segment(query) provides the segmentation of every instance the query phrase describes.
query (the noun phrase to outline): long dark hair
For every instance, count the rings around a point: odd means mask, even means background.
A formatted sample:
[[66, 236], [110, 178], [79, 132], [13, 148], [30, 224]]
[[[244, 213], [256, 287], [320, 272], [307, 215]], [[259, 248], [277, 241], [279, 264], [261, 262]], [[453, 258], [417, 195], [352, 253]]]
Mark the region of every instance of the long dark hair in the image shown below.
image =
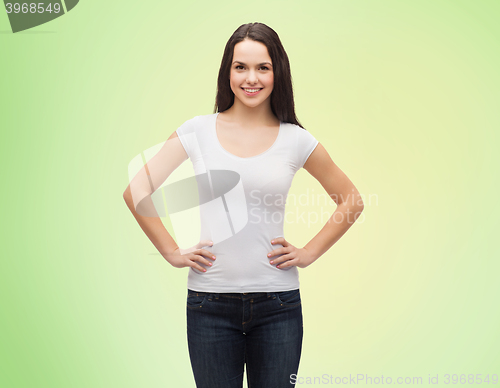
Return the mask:
[[305, 129], [299, 122], [295, 113], [291, 72], [288, 57], [276, 32], [265, 24], [256, 22], [241, 25], [232, 35], [229, 39], [225, 47], [217, 81], [217, 92], [214, 113], [222, 112], [230, 108], [234, 103], [235, 96], [231, 89], [229, 78], [234, 51], [234, 46], [245, 39], [250, 39], [262, 43], [266, 46], [272, 61], [274, 76], [274, 84], [270, 103], [272, 111], [280, 121], [295, 124]]

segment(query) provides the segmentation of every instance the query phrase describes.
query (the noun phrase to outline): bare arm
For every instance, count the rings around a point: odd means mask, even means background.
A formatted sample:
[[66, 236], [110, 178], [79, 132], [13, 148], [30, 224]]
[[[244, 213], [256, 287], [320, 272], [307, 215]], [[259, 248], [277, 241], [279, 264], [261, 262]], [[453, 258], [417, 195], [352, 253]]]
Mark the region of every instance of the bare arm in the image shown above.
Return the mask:
[[[140, 170], [127, 187], [123, 195], [124, 200], [141, 228], [164, 258], [172, 265], [179, 268], [187, 266], [193, 267], [201, 271], [206, 270], [195, 261], [208, 265], [212, 265], [203, 255], [212, 258], [212, 253], [205, 249], [198, 249], [182, 256], [177, 244], [164, 226], [155, 209], [151, 196], [163, 183], [170, 175], [188, 156], [174, 131], [157, 154]], [[200, 246], [206, 245], [200, 242]]]
[[281, 237], [273, 239], [270, 244], [279, 244], [283, 246], [275, 249], [268, 253], [268, 257], [272, 258], [277, 255], [282, 254], [279, 258], [271, 260], [270, 264], [276, 264], [279, 269], [294, 266], [304, 268], [311, 264], [320, 257], [347, 232], [359, 216], [364, 208], [364, 204], [357, 189], [349, 179], [332, 160], [320, 142], [304, 164], [305, 169], [318, 180], [337, 205], [336, 209], [325, 225], [314, 238], [302, 248], [297, 248]]
[[351, 181], [345, 174], [333, 161], [324, 147], [320, 143], [312, 153], [304, 165], [304, 167], [311, 175], [317, 179], [329, 195], [337, 205], [336, 209], [325, 225], [311, 241], [305, 245], [304, 249], [311, 253], [312, 263], [322, 255], [343, 236], [356, 220], [364, 209], [364, 204], [359, 192]]

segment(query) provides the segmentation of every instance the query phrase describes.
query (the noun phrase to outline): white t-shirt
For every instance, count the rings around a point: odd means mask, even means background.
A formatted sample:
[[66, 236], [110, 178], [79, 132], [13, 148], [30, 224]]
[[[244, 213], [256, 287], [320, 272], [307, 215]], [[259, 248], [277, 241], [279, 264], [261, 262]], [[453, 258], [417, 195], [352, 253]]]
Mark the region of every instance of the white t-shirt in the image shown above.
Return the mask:
[[195, 117], [183, 123], [176, 132], [192, 163], [198, 185], [201, 231], [199, 240], [212, 240], [215, 245], [203, 247], [216, 256], [212, 266], [201, 264], [206, 269], [206, 273], [190, 267], [186, 288], [202, 292], [238, 293], [249, 292], [275, 292], [299, 289], [299, 278], [297, 266], [276, 268], [276, 262], [271, 266], [267, 253], [283, 245], [270, 243], [273, 238], [284, 237], [283, 228], [286, 198], [295, 173], [301, 168], [319, 142], [307, 131], [295, 124], [281, 122], [278, 136], [273, 145], [262, 153], [252, 157], [242, 158], [232, 154], [222, 147], [216, 135], [216, 120], [218, 113]]

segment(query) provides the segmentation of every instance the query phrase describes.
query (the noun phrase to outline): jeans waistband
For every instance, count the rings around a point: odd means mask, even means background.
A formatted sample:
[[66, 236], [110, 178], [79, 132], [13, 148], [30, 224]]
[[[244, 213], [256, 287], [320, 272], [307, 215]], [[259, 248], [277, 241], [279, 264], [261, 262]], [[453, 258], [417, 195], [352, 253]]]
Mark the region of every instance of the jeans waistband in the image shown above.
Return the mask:
[[219, 299], [219, 297], [225, 297], [243, 299], [260, 298], [264, 298], [264, 297], [268, 298], [274, 295], [274, 293], [272, 292], [251, 292], [247, 293], [212, 293], [215, 299]]
[[[258, 292], [236, 293], [224, 293], [210, 292], [206, 292], [209, 294], [213, 295], [215, 299], [219, 299], [221, 297], [235, 298], [242, 299], [259, 298], [266, 297], [266, 298], [274, 296], [274, 292]], [[188, 288], [188, 291], [195, 292], [197, 291], [189, 290]]]

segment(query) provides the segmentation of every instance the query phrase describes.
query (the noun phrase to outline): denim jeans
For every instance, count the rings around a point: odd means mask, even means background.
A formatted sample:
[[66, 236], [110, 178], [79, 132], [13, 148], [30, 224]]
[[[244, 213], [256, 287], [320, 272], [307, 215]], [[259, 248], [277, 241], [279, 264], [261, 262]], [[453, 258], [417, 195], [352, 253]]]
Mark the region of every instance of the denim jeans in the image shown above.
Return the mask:
[[295, 381], [289, 376], [298, 372], [303, 336], [303, 324], [301, 300], [299, 289], [280, 292], [230, 293], [217, 293], [199, 292], [188, 289], [186, 310], [187, 318], [187, 335], [190, 360], [197, 388], [241, 388], [243, 384], [244, 365], [246, 364], [247, 383], [249, 388], [282, 388], [295, 386]]

